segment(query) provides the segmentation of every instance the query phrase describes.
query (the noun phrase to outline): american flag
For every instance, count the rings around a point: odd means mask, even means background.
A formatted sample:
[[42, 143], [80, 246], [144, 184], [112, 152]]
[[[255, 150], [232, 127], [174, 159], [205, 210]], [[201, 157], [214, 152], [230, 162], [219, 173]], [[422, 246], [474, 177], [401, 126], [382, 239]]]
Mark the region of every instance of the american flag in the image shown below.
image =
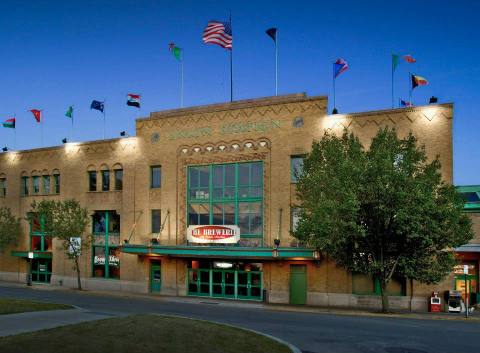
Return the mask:
[[211, 20], [208, 24], [204, 30], [203, 35], [203, 42], [208, 43], [215, 44], [227, 49], [232, 50], [232, 33], [231, 24], [228, 22], [223, 22]]

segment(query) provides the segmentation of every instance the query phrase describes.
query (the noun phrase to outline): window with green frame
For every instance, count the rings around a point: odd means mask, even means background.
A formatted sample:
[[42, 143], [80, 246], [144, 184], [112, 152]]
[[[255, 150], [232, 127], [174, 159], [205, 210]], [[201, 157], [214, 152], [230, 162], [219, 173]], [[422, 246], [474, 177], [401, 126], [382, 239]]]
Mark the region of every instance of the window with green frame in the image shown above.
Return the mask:
[[45, 231], [45, 218], [35, 213], [30, 213], [29, 215], [31, 220], [29, 225], [30, 227], [30, 251], [51, 251], [52, 247], [52, 241], [51, 237], [49, 237]]
[[92, 276], [94, 277], [120, 279], [120, 262], [119, 258], [120, 250], [120, 215], [115, 212], [117, 211], [105, 211], [95, 211], [92, 217], [93, 249], [92, 250]]
[[188, 225], [239, 225], [241, 237], [250, 238], [263, 238], [263, 162], [253, 162], [192, 166], [188, 166], [188, 188], [187, 199]]

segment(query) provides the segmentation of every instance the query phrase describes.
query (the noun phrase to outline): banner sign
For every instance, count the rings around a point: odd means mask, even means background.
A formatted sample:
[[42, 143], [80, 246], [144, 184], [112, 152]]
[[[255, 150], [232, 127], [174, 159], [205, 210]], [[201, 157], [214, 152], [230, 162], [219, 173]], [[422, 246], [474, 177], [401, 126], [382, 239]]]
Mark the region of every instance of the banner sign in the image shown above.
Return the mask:
[[240, 239], [240, 230], [238, 226], [234, 225], [198, 225], [194, 226], [189, 226], [187, 229], [187, 241], [194, 243], [213, 243], [232, 244], [237, 243]]

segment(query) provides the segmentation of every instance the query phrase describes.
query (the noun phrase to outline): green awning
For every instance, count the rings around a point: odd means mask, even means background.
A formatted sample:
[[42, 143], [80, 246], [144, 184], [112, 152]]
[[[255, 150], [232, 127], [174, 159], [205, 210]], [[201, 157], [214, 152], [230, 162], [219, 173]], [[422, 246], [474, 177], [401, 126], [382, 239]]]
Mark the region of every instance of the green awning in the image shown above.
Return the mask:
[[31, 251], [12, 251], [10, 256], [38, 259], [36, 258], [51, 259], [52, 257], [52, 252]]
[[211, 246], [187, 246], [183, 245], [177, 246], [147, 245], [142, 245], [126, 244], [122, 246], [122, 252], [127, 253], [147, 256], [150, 255], [160, 255], [178, 257], [197, 257], [220, 258], [230, 258], [261, 259], [269, 260], [284, 259], [315, 260], [318, 256], [314, 249], [286, 247], [277, 249], [268, 247], [243, 247], [231, 246], [227, 247]]

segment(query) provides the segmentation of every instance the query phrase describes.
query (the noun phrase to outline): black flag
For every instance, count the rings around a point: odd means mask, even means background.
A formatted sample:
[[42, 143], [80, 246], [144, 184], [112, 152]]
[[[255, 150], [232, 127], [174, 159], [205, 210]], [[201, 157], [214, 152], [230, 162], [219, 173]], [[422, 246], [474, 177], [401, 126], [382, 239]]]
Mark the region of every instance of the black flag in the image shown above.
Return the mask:
[[277, 29], [278, 28], [270, 28], [266, 30], [266, 34], [272, 38], [275, 43], [276, 43]]

